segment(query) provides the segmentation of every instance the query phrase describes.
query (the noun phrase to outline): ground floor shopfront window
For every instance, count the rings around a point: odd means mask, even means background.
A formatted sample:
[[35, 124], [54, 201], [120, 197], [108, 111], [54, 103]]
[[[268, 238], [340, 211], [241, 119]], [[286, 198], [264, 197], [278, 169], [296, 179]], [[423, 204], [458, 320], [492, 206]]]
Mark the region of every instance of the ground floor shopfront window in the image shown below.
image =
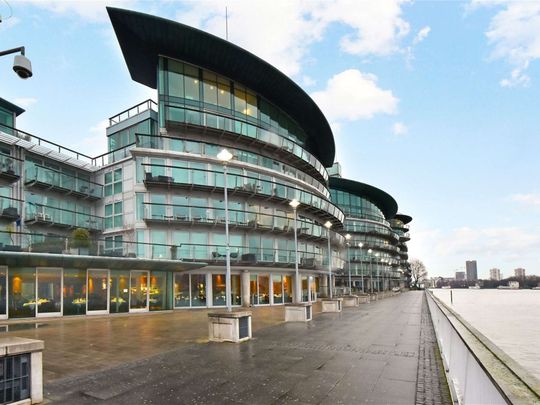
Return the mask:
[[[136, 270], [86, 269], [41, 267], [16, 267], [0, 266], [0, 318], [21, 318], [51, 316], [73, 316], [155, 311], [179, 308], [226, 307], [226, 292], [225, 273], [197, 273]], [[255, 305], [277, 305], [293, 302], [293, 276], [272, 273], [268, 274], [252, 274], [250, 276], [250, 304]], [[234, 306], [242, 306], [242, 278], [240, 274], [231, 274], [231, 301]], [[311, 299], [315, 299], [315, 283], [310, 289]]]

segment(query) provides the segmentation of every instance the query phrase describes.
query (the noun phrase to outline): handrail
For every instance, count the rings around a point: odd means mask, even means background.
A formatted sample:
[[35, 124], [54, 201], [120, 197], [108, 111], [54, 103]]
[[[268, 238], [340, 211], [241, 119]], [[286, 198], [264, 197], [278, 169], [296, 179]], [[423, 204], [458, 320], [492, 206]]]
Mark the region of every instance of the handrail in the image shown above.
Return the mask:
[[[157, 112], [157, 107], [157, 103], [151, 99], [148, 99], [144, 101], [117, 114], [109, 118], [109, 125], [112, 126], [117, 124], [131, 117], [129, 113], [133, 110], [137, 111], [135, 115], [139, 114], [144, 111], [151, 110], [155, 111]], [[127, 112], [128, 117], [121, 119], [122, 115], [126, 114]], [[144, 105], [147, 107], [141, 111], [139, 107], [143, 106]], [[156, 110], [154, 110], [154, 106]], [[116, 121], [116, 117], [118, 120]]]

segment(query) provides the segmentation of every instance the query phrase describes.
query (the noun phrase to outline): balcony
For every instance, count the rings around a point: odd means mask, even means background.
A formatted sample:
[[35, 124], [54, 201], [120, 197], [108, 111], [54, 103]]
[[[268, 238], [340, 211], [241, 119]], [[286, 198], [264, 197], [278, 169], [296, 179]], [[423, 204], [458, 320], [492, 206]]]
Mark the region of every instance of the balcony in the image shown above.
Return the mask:
[[20, 218], [20, 209], [22, 201], [13, 198], [7, 197], [0, 197], [0, 220], [10, 222], [14, 222]]
[[[225, 228], [225, 209], [205, 206], [178, 205], [151, 203], [143, 203], [143, 220], [148, 224], [165, 224], [191, 226], [202, 225]], [[291, 212], [291, 217], [233, 209], [229, 209], [229, 227], [273, 233], [290, 234], [294, 231], [294, 220]], [[297, 235], [303, 239], [327, 239], [326, 232], [322, 225], [306, 220], [300, 216], [297, 220]], [[339, 243], [333, 237], [333, 243]]]
[[35, 164], [28, 163], [25, 172], [25, 186], [54, 191], [62, 194], [69, 195], [79, 198], [91, 200], [98, 200], [102, 198], [103, 192], [103, 186], [90, 180], [67, 174], [59, 171]]
[[20, 179], [20, 170], [21, 160], [9, 155], [4, 154], [0, 152], [0, 179], [1, 179], [10, 184], [15, 182]]
[[[344, 218], [343, 212], [330, 201], [311, 193], [297, 188], [289, 184], [281, 183], [270, 180], [264, 180], [233, 172], [232, 166], [227, 177], [229, 196], [238, 195], [248, 198], [256, 198], [267, 201], [273, 201], [281, 203], [290, 201], [295, 198], [302, 204], [300, 210], [318, 215], [323, 222], [329, 220], [334, 223], [336, 229], [341, 229]], [[148, 164], [143, 164], [145, 171], [143, 181], [147, 189], [185, 189], [212, 192], [217, 191], [221, 193], [224, 187], [224, 175], [222, 171], [180, 167], [160, 166]]]
[[84, 228], [93, 231], [103, 231], [103, 218], [85, 213], [47, 206], [41, 204], [27, 203], [25, 217], [25, 223], [28, 225], [33, 225], [37, 224], [60, 228]]
[[158, 113], [158, 108], [157, 103], [150, 99], [142, 102], [114, 116], [109, 118], [109, 126], [112, 126], [142, 113], [146, 111], [151, 110]]

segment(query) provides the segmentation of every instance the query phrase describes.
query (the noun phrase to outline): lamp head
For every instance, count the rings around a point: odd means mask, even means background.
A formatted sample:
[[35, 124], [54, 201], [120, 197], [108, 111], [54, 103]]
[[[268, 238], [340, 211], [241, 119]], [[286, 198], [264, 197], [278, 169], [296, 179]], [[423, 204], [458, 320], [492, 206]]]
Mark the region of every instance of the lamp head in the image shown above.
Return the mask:
[[332, 227], [332, 223], [329, 221], [328, 221], [323, 225], [328, 229], [330, 229]]
[[233, 157], [233, 156], [228, 150], [224, 148], [217, 154], [217, 158], [223, 162], [226, 163], [230, 161]]
[[359, 242], [358, 245], [358, 247], [362, 248], [364, 245], [362, 242]]
[[347, 241], [351, 239], [351, 235], [350, 234], [346, 234], [345, 237], [345, 238]]
[[300, 202], [296, 199], [294, 199], [290, 201], [289, 204], [293, 209], [296, 209], [300, 204]]
[[372, 249], [368, 249], [368, 253], [371, 254], [373, 252]]
[[22, 79], [26, 79], [30, 77], [32, 77], [32, 69], [30, 60], [23, 55], [15, 55], [14, 60], [13, 69], [18, 76]]

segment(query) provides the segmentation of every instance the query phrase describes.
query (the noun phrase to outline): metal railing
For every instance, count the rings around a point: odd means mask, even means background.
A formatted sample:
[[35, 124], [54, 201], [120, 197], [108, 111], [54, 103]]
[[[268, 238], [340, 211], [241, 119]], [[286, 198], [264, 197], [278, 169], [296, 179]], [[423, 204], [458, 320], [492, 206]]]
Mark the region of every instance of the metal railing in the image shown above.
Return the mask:
[[145, 111], [150, 110], [157, 112], [158, 108], [157, 103], [150, 99], [148, 99], [115, 115], [115, 116], [109, 118], [109, 126], [115, 125], [123, 121], [139, 114]]

